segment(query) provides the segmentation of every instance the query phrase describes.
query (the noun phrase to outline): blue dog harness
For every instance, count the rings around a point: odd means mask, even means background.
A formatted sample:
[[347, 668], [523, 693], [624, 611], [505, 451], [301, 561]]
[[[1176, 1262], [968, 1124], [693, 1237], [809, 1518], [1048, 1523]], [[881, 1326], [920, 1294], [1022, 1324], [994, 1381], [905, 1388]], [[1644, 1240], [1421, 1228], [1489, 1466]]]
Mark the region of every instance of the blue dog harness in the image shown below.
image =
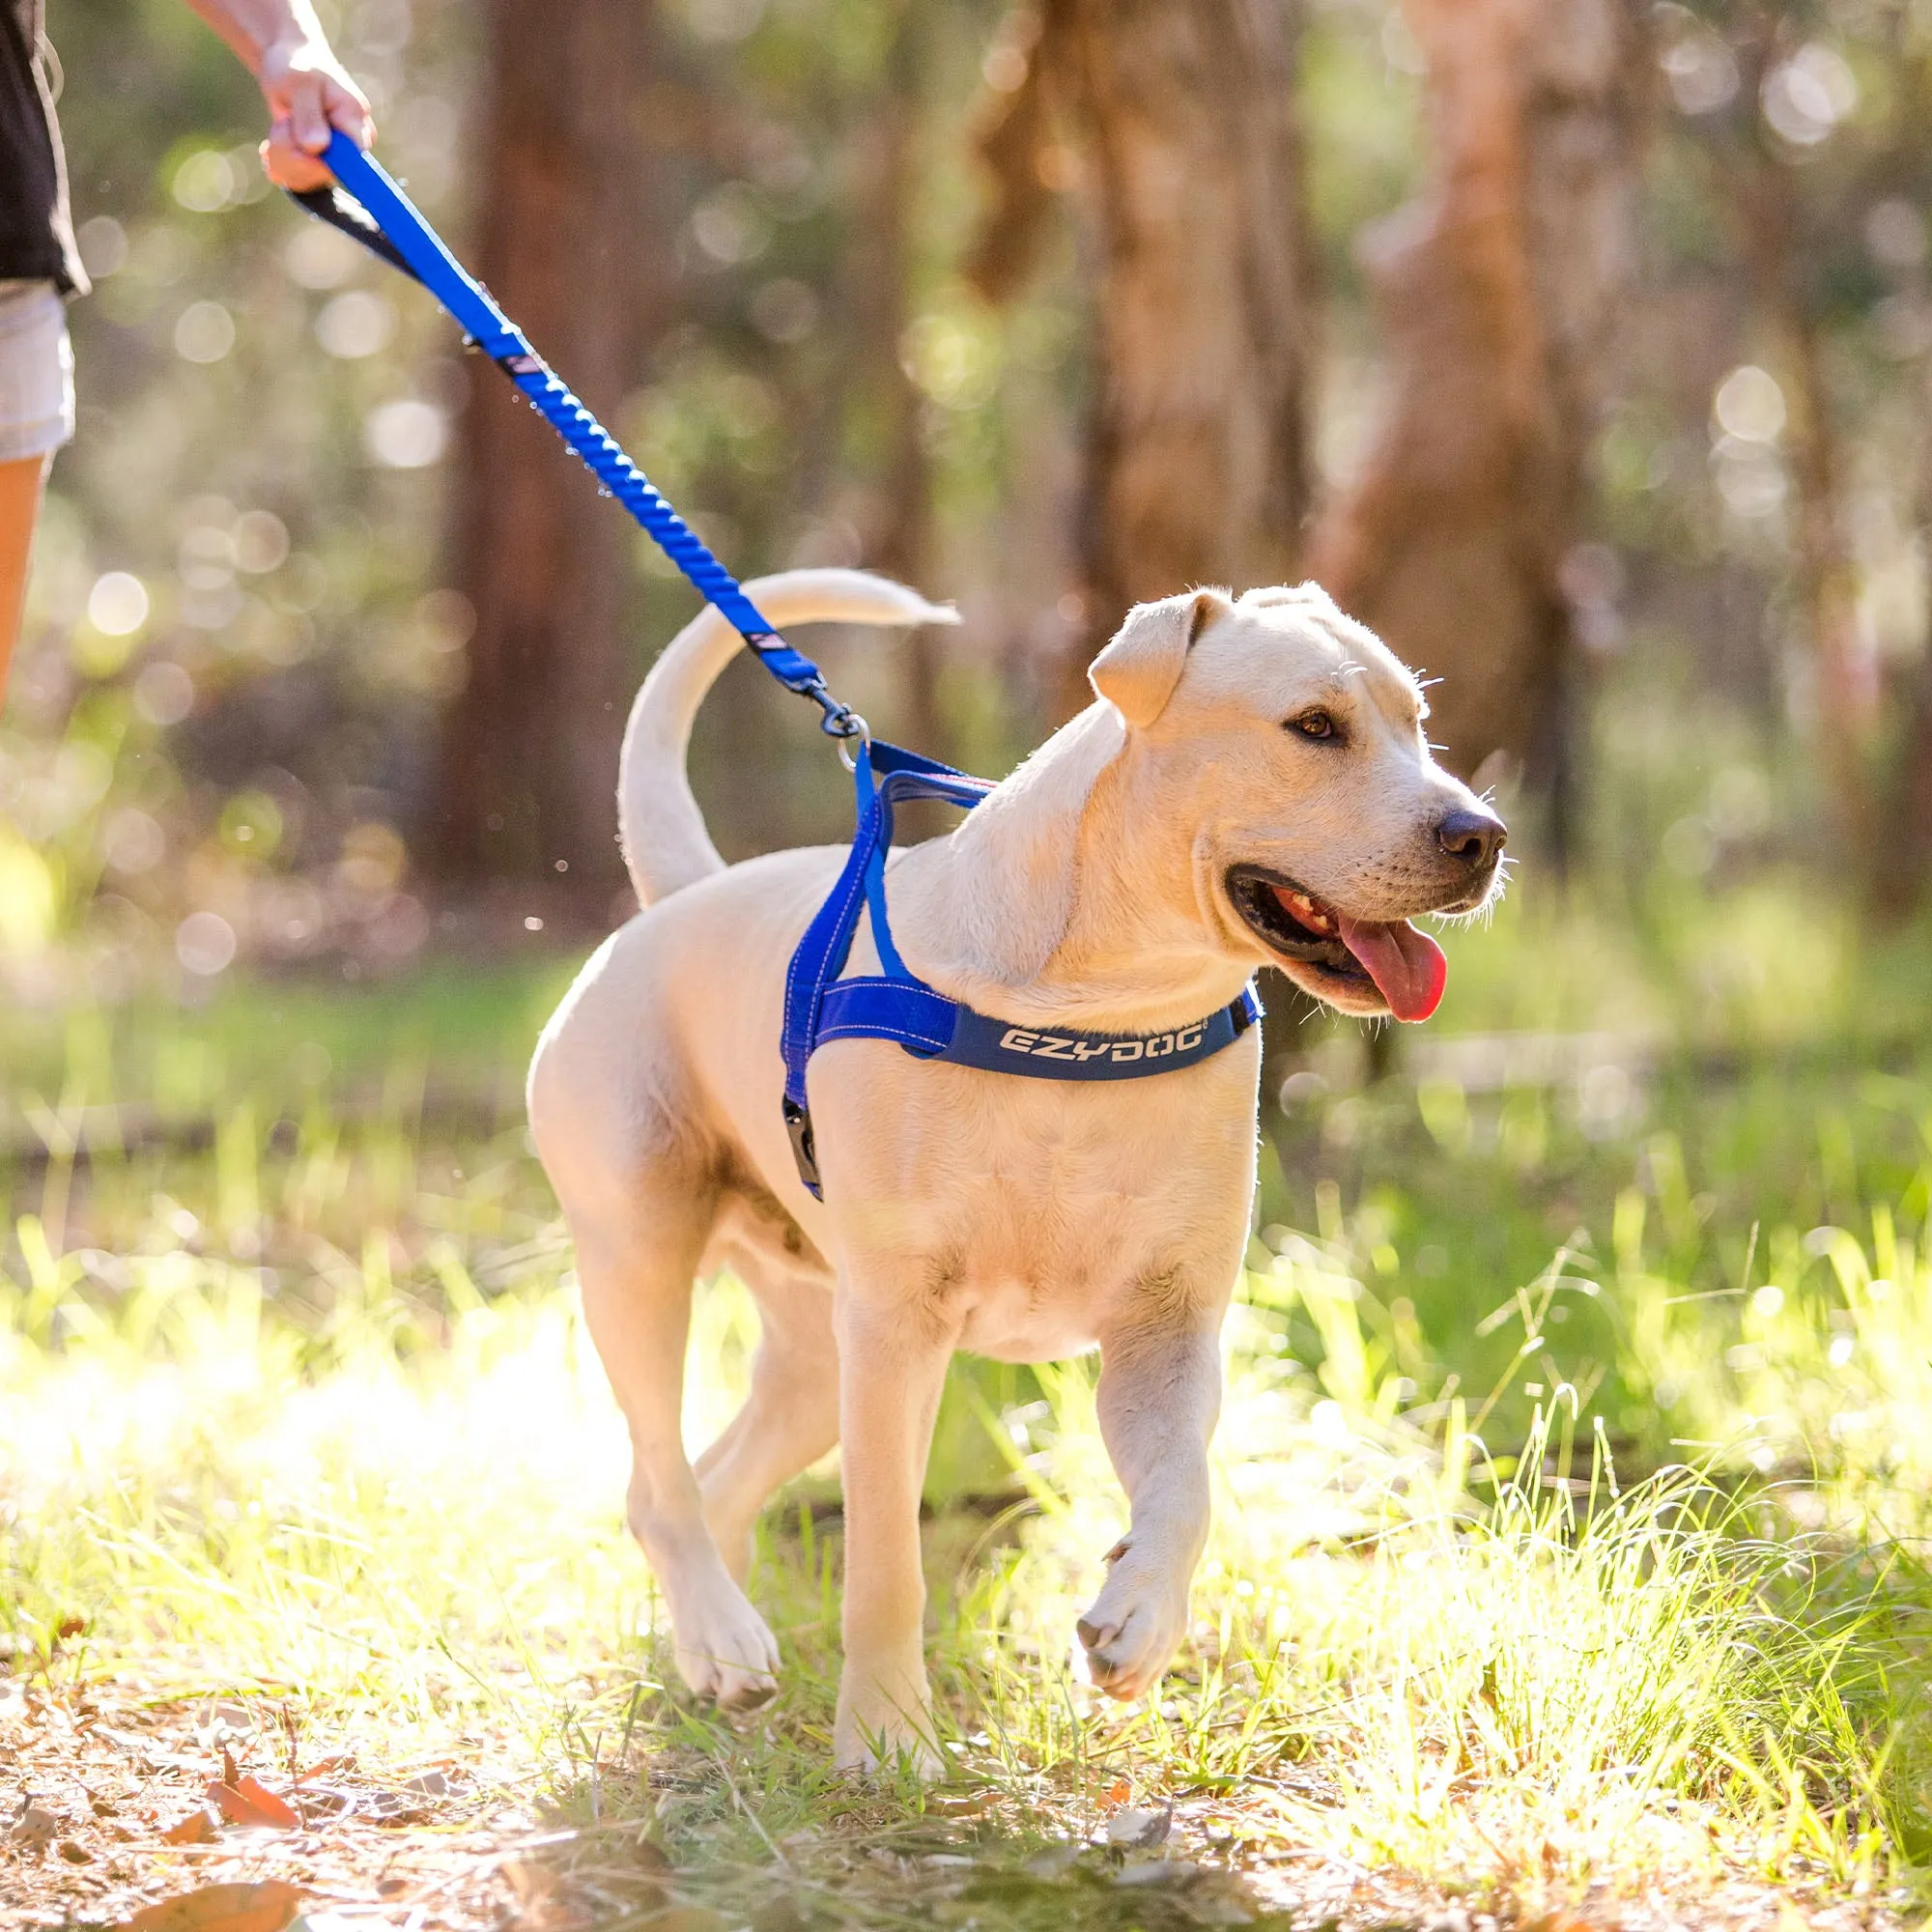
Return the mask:
[[[785, 1074], [783, 1114], [801, 1179], [814, 1197], [823, 1198], [805, 1085], [808, 1064], [818, 1045], [855, 1037], [894, 1040], [915, 1057], [1037, 1078], [1090, 1082], [1143, 1077], [1196, 1065], [1228, 1047], [1260, 1019], [1263, 1010], [1252, 981], [1233, 1003], [1198, 1022], [1150, 1034], [1117, 1034], [1021, 1026], [985, 1015], [946, 997], [910, 973], [891, 938], [884, 886], [886, 855], [892, 843], [894, 805], [908, 799], [931, 799], [970, 810], [993, 789], [992, 783], [897, 747], [861, 738], [853, 758], [858, 824], [850, 854], [837, 883], [796, 949], [787, 973], [781, 1046]], [[867, 912], [883, 974], [841, 979], [862, 909]]]
[[[849, 742], [858, 801], [853, 847], [834, 890], [805, 933], [789, 964], [781, 1046], [785, 1070], [783, 1115], [802, 1180], [814, 1197], [823, 1199], [806, 1091], [807, 1067], [818, 1045], [862, 1037], [895, 1041], [915, 1057], [1035, 1078], [1086, 1081], [1145, 1077], [1196, 1065], [1230, 1046], [1261, 1018], [1262, 1009], [1252, 981], [1230, 1006], [1184, 1027], [1149, 1034], [1115, 1034], [1009, 1025], [947, 998], [909, 973], [894, 945], [887, 917], [884, 872], [896, 802], [930, 798], [970, 810], [993, 788], [992, 782], [869, 737], [864, 720], [830, 694], [819, 667], [781, 639], [722, 564], [563, 383], [550, 370], [482, 285], [472, 279], [384, 168], [340, 131], [332, 133], [325, 162], [359, 209], [326, 187], [292, 198], [423, 285], [510, 380], [786, 688], [817, 703], [826, 734]], [[861, 910], [867, 911], [883, 974], [842, 979]]]

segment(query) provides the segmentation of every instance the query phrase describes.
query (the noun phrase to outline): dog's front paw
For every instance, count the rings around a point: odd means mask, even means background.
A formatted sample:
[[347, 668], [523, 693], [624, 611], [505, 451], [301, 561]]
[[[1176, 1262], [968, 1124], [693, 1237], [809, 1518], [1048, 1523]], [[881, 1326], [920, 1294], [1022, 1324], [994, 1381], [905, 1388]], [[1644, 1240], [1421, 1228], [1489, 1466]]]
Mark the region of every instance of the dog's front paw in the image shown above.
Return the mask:
[[850, 1725], [841, 1720], [835, 1734], [835, 1764], [839, 1772], [867, 1778], [890, 1777], [907, 1769], [921, 1784], [942, 1778], [948, 1765], [928, 1734], [929, 1720], [911, 1721], [895, 1716], [874, 1727], [854, 1720]]
[[1136, 1564], [1132, 1548], [1124, 1548], [1094, 1605], [1076, 1626], [1094, 1683], [1109, 1695], [1125, 1702], [1141, 1697], [1154, 1687], [1186, 1632], [1188, 1616], [1186, 1582], [1178, 1586], [1147, 1565]]
[[728, 1597], [722, 1590], [713, 1602], [673, 1608], [676, 1664], [694, 1693], [714, 1699], [724, 1711], [747, 1711], [765, 1703], [777, 1692], [778, 1645], [766, 1623], [742, 1593], [733, 1589]]
[[922, 1783], [942, 1776], [947, 1763], [938, 1750], [923, 1665], [917, 1662], [869, 1670], [848, 1662], [835, 1722], [835, 1764], [841, 1773], [889, 1776], [909, 1768]]

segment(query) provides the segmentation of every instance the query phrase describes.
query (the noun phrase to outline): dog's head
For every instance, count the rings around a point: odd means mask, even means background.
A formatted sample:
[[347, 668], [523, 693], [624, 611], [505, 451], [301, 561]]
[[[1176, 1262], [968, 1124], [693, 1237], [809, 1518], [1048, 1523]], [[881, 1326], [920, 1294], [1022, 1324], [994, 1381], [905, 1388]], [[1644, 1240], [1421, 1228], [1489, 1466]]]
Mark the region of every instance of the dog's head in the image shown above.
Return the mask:
[[1427, 708], [1418, 681], [1376, 637], [1313, 585], [1252, 590], [1237, 600], [1209, 588], [1136, 608], [1092, 666], [1092, 685], [1126, 721], [1129, 749], [1151, 781], [1142, 798], [1193, 818], [1193, 888], [1213, 942], [1237, 957], [1270, 960], [1312, 995], [1350, 1013], [1422, 1020], [1435, 1009], [1447, 973], [1440, 948], [1407, 923], [1421, 913], [1472, 913], [1496, 890], [1505, 826], [1480, 799], [1435, 761], [1423, 732]]

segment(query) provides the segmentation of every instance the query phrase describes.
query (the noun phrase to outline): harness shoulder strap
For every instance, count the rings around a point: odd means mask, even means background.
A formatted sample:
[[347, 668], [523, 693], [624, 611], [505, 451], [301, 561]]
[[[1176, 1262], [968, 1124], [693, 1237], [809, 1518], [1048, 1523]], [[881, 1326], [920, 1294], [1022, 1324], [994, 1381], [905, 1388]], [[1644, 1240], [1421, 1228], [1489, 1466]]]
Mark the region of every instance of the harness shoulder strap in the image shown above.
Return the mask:
[[858, 822], [851, 851], [833, 890], [800, 942], [788, 969], [781, 1042], [787, 1103], [804, 1110], [806, 1070], [813, 1046], [823, 1036], [823, 1007], [847, 961], [862, 904], [870, 911], [874, 943], [888, 978], [881, 983], [915, 988], [929, 1004], [918, 1003], [929, 1033], [937, 1008], [953, 1005], [912, 977], [892, 940], [884, 889], [884, 860], [892, 842], [894, 803], [905, 798], [925, 797], [970, 809], [992, 788], [990, 782], [890, 744], [860, 741], [852, 759]]

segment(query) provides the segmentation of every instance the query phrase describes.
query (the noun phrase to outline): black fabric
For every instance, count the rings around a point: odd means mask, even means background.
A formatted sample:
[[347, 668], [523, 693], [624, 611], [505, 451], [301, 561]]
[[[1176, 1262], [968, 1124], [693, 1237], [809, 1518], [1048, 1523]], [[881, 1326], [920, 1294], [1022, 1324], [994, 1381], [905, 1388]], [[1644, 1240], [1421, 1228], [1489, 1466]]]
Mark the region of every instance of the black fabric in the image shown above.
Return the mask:
[[43, 47], [42, 0], [0, 0], [0, 279], [52, 280], [65, 294], [84, 292], [87, 283], [74, 245], [69, 211], [65, 166]]

